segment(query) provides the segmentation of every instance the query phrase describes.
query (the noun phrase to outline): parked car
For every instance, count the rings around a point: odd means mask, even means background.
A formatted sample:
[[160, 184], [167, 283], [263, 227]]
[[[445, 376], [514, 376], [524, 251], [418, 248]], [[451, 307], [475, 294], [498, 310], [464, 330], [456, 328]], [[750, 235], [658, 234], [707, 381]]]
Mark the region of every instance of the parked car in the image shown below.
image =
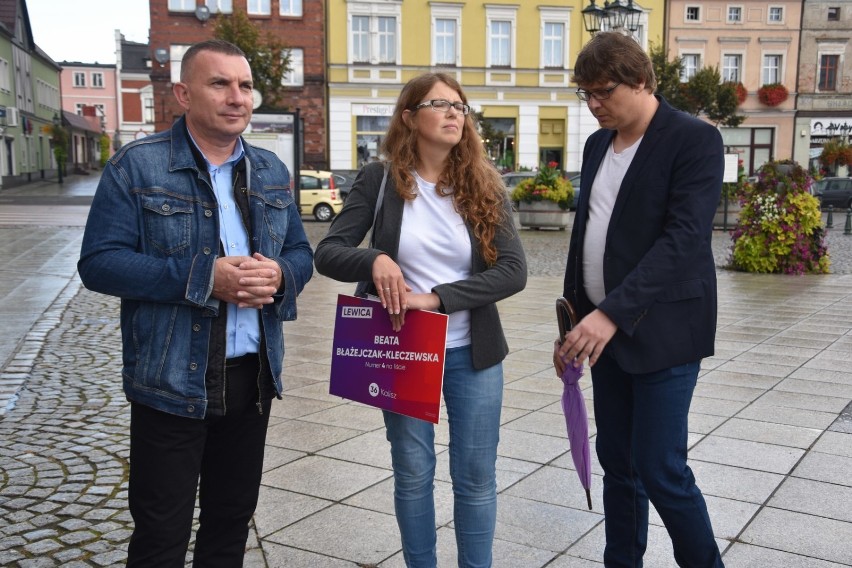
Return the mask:
[[515, 187], [523, 180], [535, 177], [536, 172], [530, 171], [513, 171], [502, 174], [503, 181], [510, 195]]
[[576, 211], [580, 192], [581, 174], [577, 174], [569, 178], [569, 179], [574, 191], [572, 204], [570, 205], [569, 210]]
[[836, 208], [847, 208], [852, 207], [852, 178], [836, 177], [827, 177], [815, 183], [812, 188], [815, 196], [820, 199], [821, 207], [826, 208], [830, 205]]
[[343, 201], [340, 193], [337, 189], [334, 177], [332, 172], [315, 170], [300, 170], [300, 214], [305, 215], [313, 214], [317, 221], [326, 222], [331, 220], [343, 208]]
[[360, 170], [334, 170], [332, 174], [335, 184], [335, 188], [339, 191], [341, 198], [345, 201], [357, 175]]

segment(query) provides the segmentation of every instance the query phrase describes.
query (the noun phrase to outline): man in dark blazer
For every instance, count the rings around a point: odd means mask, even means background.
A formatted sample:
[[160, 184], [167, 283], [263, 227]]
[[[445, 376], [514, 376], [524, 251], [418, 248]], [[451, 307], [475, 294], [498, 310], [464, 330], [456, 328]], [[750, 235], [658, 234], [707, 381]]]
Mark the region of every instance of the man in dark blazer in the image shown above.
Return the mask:
[[641, 566], [647, 540], [649, 500], [654, 504], [671, 537], [676, 561], [680, 566], [701, 567], [723, 566], [704, 500], [687, 463], [687, 417], [702, 358], [713, 354], [716, 322], [716, 277], [711, 245], [712, 221], [720, 195], [724, 163], [721, 136], [716, 128], [674, 108], [654, 93], [656, 81], [650, 59], [634, 39], [617, 32], [598, 33], [579, 54], [574, 75], [578, 94], [603, 127], [588, 138], [584, 149], [580, 198], [573, 227], [563, 293], [577, 306], [580, 322], [554, 350], [554, 365], [560, 374], [565, 361], [590, 364], [597, 431], [596, 451], [604, 473], [604, 501], [606, 536], [605, 566]]

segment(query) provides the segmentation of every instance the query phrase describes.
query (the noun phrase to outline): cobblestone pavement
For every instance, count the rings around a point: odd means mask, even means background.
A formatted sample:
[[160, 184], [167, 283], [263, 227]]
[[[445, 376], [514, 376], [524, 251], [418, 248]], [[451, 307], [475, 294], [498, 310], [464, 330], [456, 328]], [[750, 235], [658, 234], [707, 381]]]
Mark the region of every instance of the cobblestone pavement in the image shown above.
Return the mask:
[[[51, 567], [123, 566], [131, 522], [126, 505], [129, 407], [122, 393], [120, 379], [120, 338], [118, 328], [118, 301], [82, 289], [74, 278], [23, 339], [15, 356], [2, 372], [27, 377], [13, 405], [0, 418], [0, 566]], [[552, 285], [562, 275], [569, 233], [562, 231], [523, 231], [523, 238], [532, 277], [544, 277]], [[836, 274], [852, 274], [852, 236], [842, 235], [842, 227], [827, 234]], [[254, 533], [250, 539], [246, 567], [290, 566], [265, 557]], [[719, 231], [714, 238], [714, 252], [718, 266], [726, 265], [730, 239]], [[328, 226], [308, 221], [305, 226], [312, 244], [317, 242]], [[809, 280], [799, 280], [798, 293], [807, 292]], [[848, 563], [824, 564], [819, 561], [812, 566], [842, 566]], [[41, 229], [45, 232], [70, 229]]]

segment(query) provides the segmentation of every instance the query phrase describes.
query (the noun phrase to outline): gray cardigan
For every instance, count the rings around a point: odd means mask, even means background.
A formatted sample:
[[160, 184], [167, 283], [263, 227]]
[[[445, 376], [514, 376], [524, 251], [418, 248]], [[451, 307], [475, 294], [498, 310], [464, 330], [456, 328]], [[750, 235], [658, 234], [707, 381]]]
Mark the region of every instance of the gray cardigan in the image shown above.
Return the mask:
[[[388, 177], [382, 205], [375, 221], [375, 248], [359, 248], [373, 224], [374, 211], [384, 170], [382, 163], [374, 162], [364, 167], [357, 176], [343, 209], [333, 221], [328, 233], [316, 248], [314, 260], [318, 272], [339, 281], [352, 282], [369, 281], [369, 293], [376, 293], [372, 280], [372, 268], [375, 258], [384, 252], [396, 261], [398, 250], [404, 202], [395, 189], [392, 176]], [[506, 214], [504, 222], [495, 235], [495, 243], [498, 253], [497, 262], [489, 268], [479, 252], [476, 239], [468, 225], [472, 249], [472, 275], [467, 279], [438, 285], [431, 291], [438, 295], [445, 314], [468, 309], [471, 314], [471, 350], [475, 369], [483, 369], [501, 362], [508, 353], [508, 346], [500, 322], [496, 302], [520, 291], [526, 286], [527, 266], [521, 242], [513, 221], [510, 202], [505, 199]]]

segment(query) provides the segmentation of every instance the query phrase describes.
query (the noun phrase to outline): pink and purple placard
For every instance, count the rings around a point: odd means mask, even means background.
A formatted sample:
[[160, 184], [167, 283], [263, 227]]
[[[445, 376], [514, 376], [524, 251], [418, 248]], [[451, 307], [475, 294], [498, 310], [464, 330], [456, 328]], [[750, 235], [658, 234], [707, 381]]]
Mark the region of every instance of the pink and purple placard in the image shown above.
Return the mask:
[[448, 315], [420, 310], [411, 310], [406, 313], [404, 325], [399, 332], [394, 332], [387, 312], [378, 301], [339, 294], [335, 322], [331, 369], [330, 394], [438, 424], [443, 375]]

